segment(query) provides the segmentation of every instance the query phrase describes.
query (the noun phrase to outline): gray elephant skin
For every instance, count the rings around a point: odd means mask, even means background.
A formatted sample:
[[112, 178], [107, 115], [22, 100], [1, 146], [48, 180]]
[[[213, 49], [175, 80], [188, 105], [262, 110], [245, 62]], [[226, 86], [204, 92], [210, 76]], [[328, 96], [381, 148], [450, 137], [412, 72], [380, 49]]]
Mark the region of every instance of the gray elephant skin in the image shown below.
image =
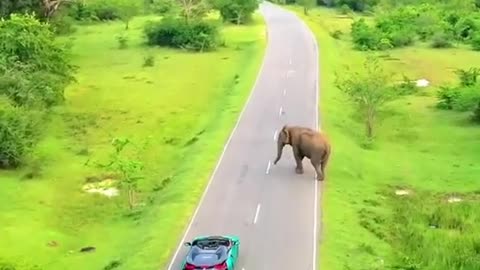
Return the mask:
[[319, 132], [309, 128], [298, 126], [289, 126], [285, 125], [278, 134], [277, 143], [277, 156], [274, 162], [274, 166], [281, 158], [284, 146], [289, 144], [292, 148], [296, 164], [295, 172], [298, 174], [303, 174], [303, 167], [302, 160], [306, 157], [309, 159], [317, 174], [317, 180], [322, 181], [325, 179], [325, 169], [331, 153], [331, 146], [326, 136], [323, 132]]

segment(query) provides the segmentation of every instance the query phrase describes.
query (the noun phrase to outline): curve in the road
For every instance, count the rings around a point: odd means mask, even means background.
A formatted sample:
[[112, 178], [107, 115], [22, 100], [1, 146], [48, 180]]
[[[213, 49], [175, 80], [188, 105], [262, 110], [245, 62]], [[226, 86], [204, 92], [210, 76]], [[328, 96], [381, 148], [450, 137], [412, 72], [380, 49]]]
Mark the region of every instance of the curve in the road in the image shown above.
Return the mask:
[[314, 178], [314, 172], [309, 163], [305, 165], [305, 172], [302, 176], [294, 173], [295, 162], [291, 153], [285, 153], [282, 160], [274, 167], [271, 161], [276, 151], [275, 140], [279, 129], [285, 124], [300, 125], [318, 129], [318, 50], [315, 38], [306, 25], [292, 13], [270, 3], [262, 3], [260, 8], [267, 24], [268, 42], [262, 66], [253, 89], [225, 146], [219, 161], [169, 265], [167, 270], [178, 270], [187, 250], [182, 243], [200, 235], [236, 235], [240, 237], [240, 255], [237, 269], [250, 270], [309, 270], [316, 269], [316, 264], [318, 197], [318, 183]]

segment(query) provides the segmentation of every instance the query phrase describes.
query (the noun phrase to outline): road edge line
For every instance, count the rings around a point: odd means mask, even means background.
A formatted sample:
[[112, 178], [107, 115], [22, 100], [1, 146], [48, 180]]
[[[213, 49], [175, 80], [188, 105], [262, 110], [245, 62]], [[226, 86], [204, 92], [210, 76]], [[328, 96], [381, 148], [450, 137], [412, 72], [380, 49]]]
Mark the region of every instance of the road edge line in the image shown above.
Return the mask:
[[268, 42], [269, 44], [268, 35], [268, 26], [266, 22], [265, 16], [262, 12], [260, 7], [260, 12], [265, 21], [266, 35], [265, 39], [266, 43], [263, 56], [262, 63], [258, 71], [257, 76], [246, 102], [243, 108], [238, 117], [235, 125], [231, 132], [229, 137], [217, 162], [213, 172], [208, 182], [193, 214], [191, 217], [189, 224], [184, 232], [182, 237], [173, 256], [171, 257], [169, 265], [168, 270], [171, 270], [186, 237], [191, 228], [205, 197], [212, 183], [221, 162], [235, 132], [241, 120], [246, 109], [250, 103], [252, 97], [257, 87], [258, 82], [263, 72], [267, 56]]

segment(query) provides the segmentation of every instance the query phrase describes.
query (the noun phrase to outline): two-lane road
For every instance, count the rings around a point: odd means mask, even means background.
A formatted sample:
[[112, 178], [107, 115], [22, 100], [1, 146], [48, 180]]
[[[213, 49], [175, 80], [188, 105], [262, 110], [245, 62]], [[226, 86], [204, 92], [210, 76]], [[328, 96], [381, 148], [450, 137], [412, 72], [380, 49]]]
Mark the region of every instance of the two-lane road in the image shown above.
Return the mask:
[[275, 167], [272, 163], [276, 153], [275, 135], [284, 124], [299, 125], [317, 128], [318, 116], [318, 61], [316, 41], [308, 28], [295, 15], [269, 3], [261, 3], [261, 10], [266, 20], [268, 31], [268, 42], [262, 67], [253, 90], [227, 143], [215, 170], [196, 211], [168, 266], [168, 270], [179, 270], [187, 249], [181, 244], [199, 235], [236, 235], [240, 237], [240, 256], [237, 270], [314, 270], [316, 262], [318, 183], [314, 178], [314, 172], [308, 160], [304, 160], [304, 175], [297, 175], [294, 171], [295, 164], [290, 147], [285, 147], [282, 159]]

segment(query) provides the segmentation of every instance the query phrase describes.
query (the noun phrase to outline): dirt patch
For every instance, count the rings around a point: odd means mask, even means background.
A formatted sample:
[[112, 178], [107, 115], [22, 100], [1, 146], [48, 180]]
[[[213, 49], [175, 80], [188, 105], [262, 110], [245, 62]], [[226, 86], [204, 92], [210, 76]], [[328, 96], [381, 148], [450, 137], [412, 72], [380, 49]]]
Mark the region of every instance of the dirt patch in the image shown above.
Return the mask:
[[461, 202], [464, 200], [462, 198], [456, 197], [450, 197], [446, 200], [450, 203], [454, 203]]
[[398, 196], [406, 196], [411, 194], [411, 191], [406, 189], [397, 189], [396, 191], [395, 189], [395, 194]]
[[97, 182], [93, 182], [87, 183], [83, 185], [82, 190], [88, 193], [97, 193], [103, 195], [107, 197], [111, 197], [118, 196], [119, 194], [119, 190], [115, 186], [115, 185], [117, 181], [112, 179], [105, 179], [105, 180]]

